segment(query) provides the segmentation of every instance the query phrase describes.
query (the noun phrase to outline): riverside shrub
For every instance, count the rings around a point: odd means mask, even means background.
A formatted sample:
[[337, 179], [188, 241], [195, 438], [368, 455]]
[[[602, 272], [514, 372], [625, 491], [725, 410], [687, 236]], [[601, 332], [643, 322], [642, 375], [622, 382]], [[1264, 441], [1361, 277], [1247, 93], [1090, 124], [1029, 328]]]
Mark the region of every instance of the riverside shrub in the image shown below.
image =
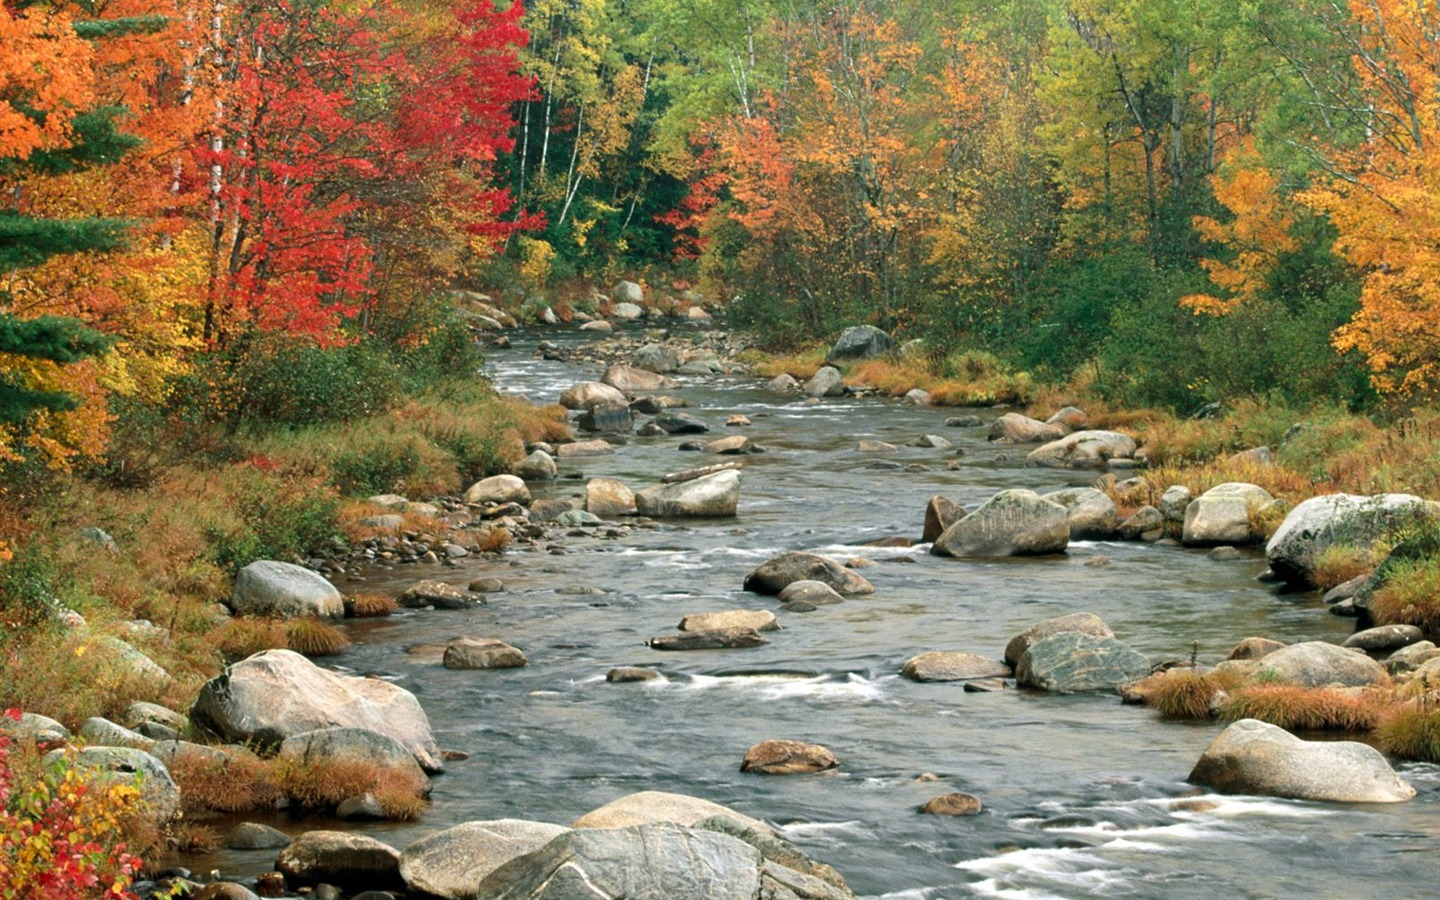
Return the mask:
[[[128, 889], [142, 862], [127, 851], [123, 836], [125, 821], [141, 803], [137, 787], [119, 782], [107, 785], [87, 781], [66, 761], [42, 771], [39, 777], [22, 786], [11, 764], [11, 740], [0, 734], [0, 900], [42, 897], [46, 900], [87, 900], [98, 897], [115, 900], [135, 898]], [[5, 716], [18, 721], [20, 711], [6, 710]]]

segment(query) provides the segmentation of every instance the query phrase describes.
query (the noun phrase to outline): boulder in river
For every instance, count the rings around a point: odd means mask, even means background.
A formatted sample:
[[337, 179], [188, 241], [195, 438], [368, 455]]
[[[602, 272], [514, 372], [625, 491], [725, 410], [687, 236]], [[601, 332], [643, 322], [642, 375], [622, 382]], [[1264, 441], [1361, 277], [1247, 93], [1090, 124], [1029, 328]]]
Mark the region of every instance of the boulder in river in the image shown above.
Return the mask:
[[777, 599], [783, 604], [802, 604], [814, 607], [843, 602], [843, 597], [825, 582], [814, 580], [800, 580], [788, 584], [778, 592]]
[[243, 567], [236, 575], [229, 606], [237, 615], [294, 617], [306, 615], [336, 619], [344, 616], [343, 598], [339, 590], [323, 576], [309, 569], [286, 562], [260, 560]]
[[1389, 653], [1423, 640], [1424, 632], [1417, 626], [1405, 624], [1391, 624], [1370, 628], [1353, 634], [1343, 642], [1342, 647], [1362, 650], [1367, 653]]
[[654, 373], [663, 374], [675, 372], [681, 367], [681, 361], [679, 355], [675, 349], [664, 344], [652, 343], [641, 347], [633, 356], [632, 361], [634, 367]]
[[934, 797], [922, 806], [920, 810], [921, 814], [952, 816], [966, 816], [979, 814], [983, 808], [981, 799], [969, 793], [955, 792]]
[[302, 834], [280, 852], [274, 867], [284, 875], [287, 883], [292, 886], [330, 884], [354, 891], [370, 889], [404, 890], [404, 883], [399, 874], [399, 851], [369, 836], [339, 831], [311, 831]]
[[1115, 431], [1088, 430], [1074, 433], [1045, 444], [1027, 455], [1027, 464], [1033, 466], [1064, 468], [1103, 468], [1111, 460], [1132, 459], [1136, 451], [1136, 444], [1133, 438]]
[[752, 627], [730, 627], [700, 631], [689, 631], [678, 634], [653, 637], [645, 642], [652, 649], [662, 651], [679, 651], [752, 648], [769, 643]]
[[891, 352], [896, 348], [896, 342], [888, 333], [874, 326], [862, 325], [845, 328], [830, 350], [826, 358], [827, 363], [846, 360], [875, 358]]
[[755, 610], [738, 609], [726, 611], [692, 614], [684, 616], [677, 626], [680, 631], [693, 632], [733, 628], [749, 628], [758, 632], [779, 630], [780, 626], [774, 614], [767, 610]]
[[528, 665], [528, 660], [521, 650], [501, 640], [494, 638], [483, 638], [463, 637], [450, 642], [446, 647], [441, 663], [447, 669], [489, 669], [518, 668]]
[[604, 440], [595, 439], [586, 441], [577, 441], [556, 446], [556, 454], [558, 459], [564, 460], [590, 456], [608, 455], [614, 452], [615, 446]]
[[930, 651], [908, 659], [902, 667], [902, 674], [912, 680], [922, 682], [939, 682], [964, 681], [983, 678], [1008, 677], [1012, 674], [1010, 666], [974, 653], [947, 651]]
[[923, 543], [932, 543], [949, 527], [967, 514], [963, 508], [946, 497], [937, 494], [930, 498], [925, 512], [922, 539]]
[[1067, 509], [1028, 490], [1006, 490], [997, 494], [976, 510], [949, 527], [935, 541], [931, 552], [937, 555], [961, 557], [997, 557], [1021, 555], [1039, 555], [1064, 552], [1071, 538]]
[[1045, 443], [1058, 440], [1066, 435], [1066, 429], [1061, 426], [1044, 423], [1017, 413], [1006, 413], [998, 418], [992, 423], [987, 436], [989, 441], [1008, 444], [1031, 443]]
[[1321, 641], [1310, 641], [1290, 645], [1264, 655], [1258, 675], [1265, 680], [1310, 687], [1324, 687], [1329, 685], [1360, 686], [1388, 682], [1388, 674], [1382, 665], [1360, 651]]
[[1023, 686], [1063, 693], [1104, 690], [1114, 691], [1149, 674], [1151, 670], [1150, 660], [1114, 637], [1097, 637], [1076, 632], [1064, 632], [1032, 642], [1021, 656], [1016, 667], [1016, 681]]
[[868, 580], [829, 557], [803, 552], [788, 552], [765, 562], [747, 575], [743, 584], [744, 590], [762, 594], [778, 594], [791, 583], [802, 581], [818, 581], [828, 586], [841, 595], [873, 594], [874, 588]]
[[658, 415], [652, 423], [668, 434], [701, 434], [709, 432], [710, 428], [704, 421], [690, 414], [666, 412]]
[[817, 744], [791, 740], [767, 740], [753, 746], [746, 753], [741, 765], [740, 771], [774, 775], [805, 774], [827, 770], [838, 766], [838, 760], [829, 749]]
[[1305, 500], [1289, 512], [1266, 544], [1266, 555], [1272, 569], [1287, 582], [1309, 586], [1320, 555], [1331, 546], [1346, 546], [1367, 549], [1378, 539], [1409, 519], [1434, 514], [1435, 504], [1409, 494], [1386, 494], [1370, 497], [1347, 494], [1329, 494]]
[[824, 366], [815, 373], [806, 383], [803, 388], [805, 395], [812, 398], [816, 398], [842, 395], [845, 391], [843, 377], [839, 371], [831, 366]]
[[637, 900], [750, 900], [760, 897], [794, 900], [843, 900], [854, 897], [849, 891], [765, 859], [758, 849], [733, 836], [663, 822], [612, 829], [578, 829], [558, 836], [541, 849], [505, 863], [479, 882], [478, 896], [524, 900], [579, 900], [593, 898], [633, 898]]
[[739, 434], [727, 436], [704, 444], [704, 452], [717, 455], [738, 455], [751, 453], [754, 447], [749, 438]]
[[466, 822], [420, 839], [406, 846], [399, 858], [399, 872], [409, 892], [443, 900], [482, 900], [477, 893], [479, 882], [497, 867], [515, 858], [542, 848], [554, 838], [571, 830], [563, 826], [518, 819]]
[[1276, 726], [1253, 719], [1243, 719], [1233, 723], [1211, 742], [1189, 775], [1190, 782], [1227, 793], [1254, 794], [1302, 800], [1330, 802], [1401, 802], [1415, 797], [1416, 789], [1397, 775], [1379, 751], [1363, 743], [1347, 741], [1304, 741]]
[[483, 479], [474, 483], [465, 491], [464, 502], [468, 504], [485, 505], [501, 505], [509, 503], [528, 505], [531, 501], [531, 495], [523, 480], [515, 475], [503, 474]]
[[737, 515], [741, 478], [738, 470], [726, 469], [688, 481], [650, 487], [635, 493], [636, 506], [639, 514], [656, 518], [689, 517], [727, 517]]
[[558, 401], [561, 406], [570, 410], [586, 410], [593, 406], [606, 403], [626, 404], [627, 399], [624, 393], [613, 386], [599, 382], [580, 382], [562, 392]]
[[672, 390], [678, 388], [680, 383], [673, 378], [642, 368], [622, 363], [617, 363], [607, 368], [600, 380], [602, 384], [609, 385], [623, 392]]
[[634, 429], [634, 421], [629, 405], [624, 403], [599, 403], [588, 408], [575, 419], [576, 426], [582, 431], [594, 433], [617, 434], [627, 434]]
[[1247, 483], [1233, 482], [1215, 486], [1195, 499], [1186, 507], [1181, 541], [1187, 546], [1210, 546], [1222, 544], [1232, 545], [1250, 543], [1256, 539], [1251, 523], [1251, 514], [1275, 498], [1259, 486]]
[[1163, 537], [1166, 520], [1160, 510], [1150, 504], [1140, 507], [1120, 524], [1118, 531], [1120, 537], [1127, 540], [1156, 541]]
[[486, 604], [484, 596], [457, 586], [450, 585], [436, 580], [426, 579], [412, 585], [396, 597], [396, 603], [403, 608], [420, 609], [430, 607], [450, 610], [465, 609]]
[[542, 450], [535, 450], [523, 459], [512, 468], [512, 474], [526, 481], [550, 481], [555, 480], [558, 474], [558, 468], [554, 459], [550, 454]]
[[781, 373], [770, 380], [767, 384], [767, 390], [773, 393], [785, 395], [801, 392], [801, 385], [795, 378], [787, 373]]
[[191, 722], [228, 741], [274, 747], [289, 736], [328, 727], [359, 727], [388, 735], [403, 744], [426, 771], [439, 771], [444, 767], [427, 716], [412, 693], [381, 679], [352, 676], [320, 668], [301, 655], [289, 650], [268, 650], [236, 663], [202, 686], [190, 714]]
[[1103, 638], [1115, 637], [1110, 628], [1095, 614], [1087, 612], [1078, 612], [1040, 622], [1029, 627], [1015, 636], [1008, 642], [1003, 657], [1005, 664], [1013, 667], [1017, 665], [1021, 657], [1030, 645], [1043, 638], [1058, 634], [1075, 632]]
[[1041, 498], [1059, 504], [1066, 508], [1071, 540], [1102, 540], [1114, 537], [1118, 532], [1120, 521], [1118, 510], [1113, 500], [1102, 491], [1092, 488], [1071, 488], [1044, 494]]
[[635, 825], [665, 822], [689, 826], [715, 816], [727, 816], [773, 836], [774, 830], [760, 821], [708, 800], [687, 795], [656, 791], [644, 791], [623, 796], [585, 814], [572, 823], [572, 828], [617, 828]]
[[1227, 657], [1228, 660], [1257, 660], [1285, 647], [1285, 643], [1271, 639], [1252, 636], [1242, 640], [1231, 650]]
[[862, 453], [888, 453], [897, 451], [898, 447], [894, 444], [874, 439], [861, 439], [857, 445], [857, 452]]
[[636, 514], [637, 506], [634, 492], [619, 480], [608, 478], [593, 478], [586, 483], [585, 511], [602, 518], [611, 518]]
[[1180, 485], [1172, 485], [1163, 492], [1158, 507], [1166, 523], [1182, 524], [1185, 518], [1185, 511], [1193, 500], [1193, 494], [1187, 487]]

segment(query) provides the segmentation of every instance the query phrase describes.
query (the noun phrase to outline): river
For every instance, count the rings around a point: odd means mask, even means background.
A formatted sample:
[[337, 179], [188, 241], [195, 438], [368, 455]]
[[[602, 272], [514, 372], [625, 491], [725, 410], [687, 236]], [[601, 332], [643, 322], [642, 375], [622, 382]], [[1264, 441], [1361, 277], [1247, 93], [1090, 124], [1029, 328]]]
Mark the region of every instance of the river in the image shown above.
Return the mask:
[[[919, 538], [927, 499], [938, 492], [971, 509], [1004, 487], [1052, 490], [1093, 480], [1093, 475], [1023, 467], [1024, 452], [986, 444], [984, 428], [945, 428], [944, 419], [968, 411], [907, 406], [885, 399], [827, 399], [816, 406], [770, 394], [758, 378], [683, 378], [680, 391], [718, 434], [732, 413], [752, 419], [745, 433], [770, 452], [746, 457], [739, 511], [734, 519], [671, 522], [610, 537], [604, 528], [448, 568], [407, 567], [366, 573], [364, 589], [396, 591], [426, 576], [461, 585], [479, 576], [501, 577], [507, 588], [474, 611], [410, 613], [349, 625], [355, 645], [336, 661], [345, 670], [382, 674], [417, 694], [441, 745], [471, 754], [435, 780], [432, 804], [419, 823], [357, 826], [400, 847], [424, 833], [470, 820], [515, 817], [563, 823], [628, 792], [659, 789], [704, 797], [770, 822], [818, 859], [833, 864], [862, 896], [893, 898], [1025, 897], [1416, 897], [1433, 895], [1440, 834], [1440, 766], [1404, 763], [1397, 768], [1421, 793], [1408, 804], [1352, 806], [1204, 795], [1198, 812], [1177, 807], [1176, 799], [1196, 793], [1184, 778], [1220, 724], [1168, 722], [1111, 694], [1054, 695], [1018, 690], [967, 694], [959, 684], [916, 684], [898, 675], [904, 660], [926, 650], [962, 650], [999, 658], [1011, 636], [1034, 622], [1075, 611], [1096, 612], [1126, 643], [1155, 658], [1217, 660], [1245, 636], [1340, 641], [1352, 624], [1327, 614], [1316, 594], [1283, 594], [1255, 579], [1267, 568], [1260, 553], [1224, 562], [1172, 545], [1073, 543], [1065, 556], [1026, 560], [964, 561], [864, 545], [889, 535]], [[662, 654], [644, 646], [645, 637], [672, 632], [683, 614], [737, 608], [776, 609], [775, 599], [741, 591], [746, 573], [787, 549], [870, 559], [875, 593], [803, 614], [779, 613], [783, 628], [757, 649]], [[516, 332], [512, 349], [494, 352], [486, 368], [499, 387], [548, 404], [574, 382], [599, 378], [600, 367], [537, 359], [538, 340], [581, 341], [590, 333]], [[716, 460], [676, 449], [687, 437], [633, 438], [616, 453], [562, 466], [562, 473], [614, 477], [637, 489], [657, 483], [662, 474]], [[528, 668], [454, 672], [406, 656], [405, 647], [462, 635], [501, 637], [527, 652]], [[841, 766], [833, 773], [783, 778], [739, 773], [747, 747], [771, 737], [815, 741], [835, 751]], [[955, 442], [961, 466], [946, 470], [957, 451], [908, 448], [880, 457], [855, 451], [862, 437], [903, 443], [930, 432]], [[979, 816], [952, 818], [917, 814], [926, 799], [952, 791], [973, 792], [986, 804]], [[268, 867], [271, 856], [227, 852], [193, 864], [249, 872]], [[605, 671], [622, 664], [657, 667], [663, 682], [609, 685]], [[583, 492], [583, 481], [562, 478], [537, 497]], [[879, 458], [925, 467], [914, 471], [869, 468]]]

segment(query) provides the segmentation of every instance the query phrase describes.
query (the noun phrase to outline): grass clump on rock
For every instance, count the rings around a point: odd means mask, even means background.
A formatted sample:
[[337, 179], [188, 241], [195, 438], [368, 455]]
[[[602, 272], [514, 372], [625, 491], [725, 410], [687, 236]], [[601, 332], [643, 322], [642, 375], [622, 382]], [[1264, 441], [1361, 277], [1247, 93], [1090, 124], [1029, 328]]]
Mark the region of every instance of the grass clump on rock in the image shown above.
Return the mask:
[[1382, 718], [1374, 732], [1381, 749], [1398, 757], [1431, 762], [1440, 762], [1440, 709], [1429, 703], [1408, 703], [1393, 709]]
[[1376, 590], [1370, 604], [1371, 615], [1377, 625], [1392, 624], [1416, 625], [1429, 634], [1440, 632], [1440, 557], [1427, 556], [1419, 559], [1391, 561], [1386, 567], [1384, 584]]
[[1250, 718], [1270, 723], [1291, 731], [1330, 731], [1363, 732], [1373, 729], [1392, 703], [1392, 693], [1386, 689], [1368, 690], [1342, 690], [1285, 684], [1262, 684], [1248, 685], [1233, 691], [1221, 706], [1221, 715], [1230, 720]]
[[285, 623], [284, 635], [287, 648], [307, 656], [330, 656], [337, 655], [349, 646], [350, 641], [340, 629], [316, 617], [305, 616], [291, 619]]
[[1146, 703], [1160, 712], [1167, 719], [1201, 719], [1210, 717], [1212, 713], [1212, 704], [1217, 693], [1233, 689], [1241, 680], [1236, 673], [1217, 670], [1199, 674], [1192, 668], [1176, 668], [1153, 676], [1149, 681]]
[[398, 605], [394, 598], [382, 594], [367, 593], [356, 595], [346, 600], [346, 613], [353, 618], [369, 618], [389, 616], [398, 609]]

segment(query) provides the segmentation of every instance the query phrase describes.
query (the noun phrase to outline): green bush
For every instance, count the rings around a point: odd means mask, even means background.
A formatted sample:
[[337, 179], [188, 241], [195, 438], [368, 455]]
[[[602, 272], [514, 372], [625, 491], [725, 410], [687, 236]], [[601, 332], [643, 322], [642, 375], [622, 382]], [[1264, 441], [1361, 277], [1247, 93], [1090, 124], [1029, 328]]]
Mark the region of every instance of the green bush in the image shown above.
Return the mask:
[[39, 548], [31, 546], [18, 550], [9, 562], [0, 563], [0, 648], [4, 648], [12, 639], [23, 639], [35, 630], [53, 622], [60, 606], [58, 595], [58, 576], [48, 556]]
[[332, 460], [333, 483], [343, 495], [372, 495], [396, 491], [401, 483], [415, 475], [420, 466], [420, 452], [409, 440], [376, 441], [367, 446], [343, 451]]
[[318, 485], [289, 483], [277, 476], [256, 470], [235, 472], [231, 477], [244, 479], [234, 492], [233, 524], [206, 527], [205, 536], [210, 546], [210, 560], [232, 574], [252, 562], [263, 559], [289, 560], [302, 557], [329, 544], [340, 535], [336, 520], [340, 504], [334, 492]]

